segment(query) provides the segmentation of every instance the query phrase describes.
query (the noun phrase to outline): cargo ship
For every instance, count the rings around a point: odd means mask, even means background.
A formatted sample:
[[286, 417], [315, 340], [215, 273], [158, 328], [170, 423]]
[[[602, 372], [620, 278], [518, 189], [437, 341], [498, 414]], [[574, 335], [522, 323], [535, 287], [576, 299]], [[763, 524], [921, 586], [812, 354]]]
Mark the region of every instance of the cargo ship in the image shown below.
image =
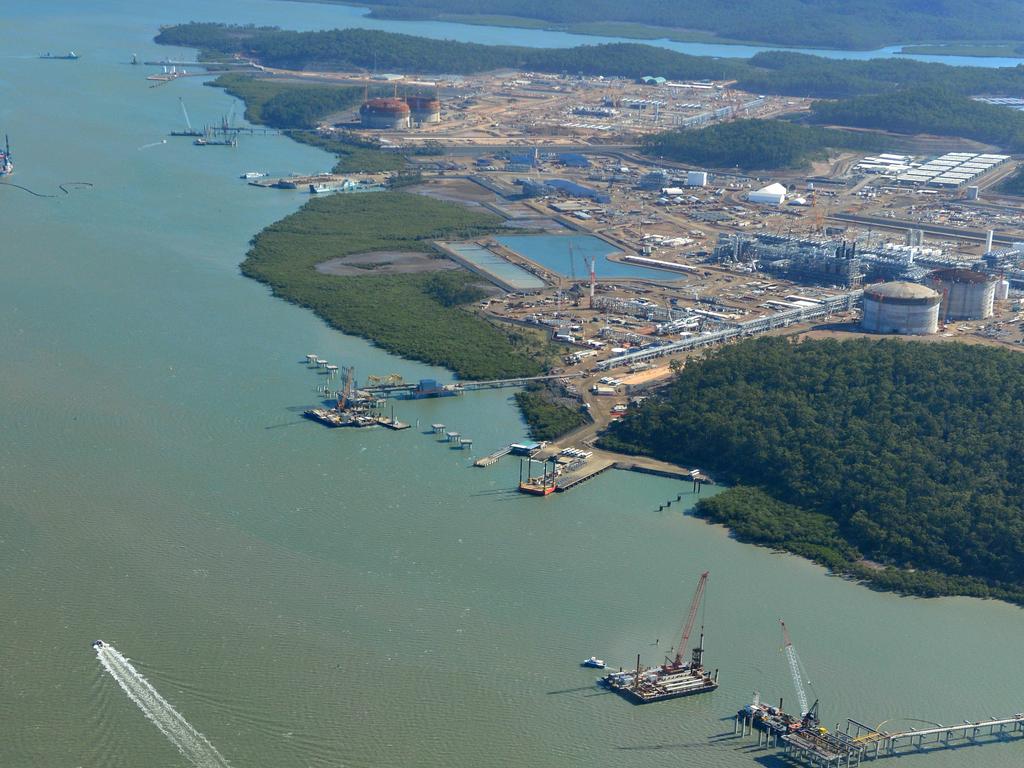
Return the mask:
[[14, 171], [14, 162], [9, 143], [9, 138], [5, 136], [5, 149], [0, 151], [0, 177], [11, 175]]
[[66, 54], [62, 55], [54, 55], [48, 52], [39, 56], [40, 59], [57, 60], [76, 60], [80, 57], [74, 51], [70, 51]]

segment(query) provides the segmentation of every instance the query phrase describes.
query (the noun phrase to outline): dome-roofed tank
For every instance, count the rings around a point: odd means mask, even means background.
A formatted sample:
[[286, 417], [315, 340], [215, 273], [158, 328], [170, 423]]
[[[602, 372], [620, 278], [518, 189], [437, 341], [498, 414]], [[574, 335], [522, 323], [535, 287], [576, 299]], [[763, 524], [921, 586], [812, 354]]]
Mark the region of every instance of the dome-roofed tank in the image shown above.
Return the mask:
[[907, 282], [892, 282], [869, 286], [864, 289], [862, 328], [870, 332], [921, 335], [934, 334], [938, 328], [938, 315], [941, 296], [934, 290], [926, 286]]
[[366, 101], [360, 108], [360, 116], [362, 125], [369, 128], [388, 129], [408, 128], [410, 124], [410, 109], [407, 103], [401, 99], [395, 98], [376, 98]]

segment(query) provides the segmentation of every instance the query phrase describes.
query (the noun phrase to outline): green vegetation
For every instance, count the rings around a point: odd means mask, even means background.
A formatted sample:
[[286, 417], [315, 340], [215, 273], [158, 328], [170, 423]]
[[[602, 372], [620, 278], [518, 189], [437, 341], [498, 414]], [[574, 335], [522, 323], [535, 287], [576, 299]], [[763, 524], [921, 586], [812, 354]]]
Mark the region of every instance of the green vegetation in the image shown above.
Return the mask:
[[786, 338], [762, 338], [727, 347], [680, 372], [665, 392], [611, 427], [602, 445], [613, 450], [651, 455], [686, 465], [710, 466], [726, 480], [747, 486], [702, 505], [700, 514], [732, 526], [742, 538], [797, 552], [886, 588], [921, 594], [955, 593], [1004, 598], [1024, 603], [1024, 421], [1024, 355], [977, 345], [915, 343], [895, 340], [807, 341], [797, 344]]
[[[897, 58], [862, 61], [831, 59], [784, 51], [763, 52], [747, 60], [691, 56], [655, 46], [628, 43], [579, 46], [572, 48], [552, 49], [486, 45], [446, 41], [362, 29], [304, 32], [204, 23], [192, 23], [162, 29], [156, 42], [200, 48], [208, 58], [238, 54], [254, 58], [265, 65], [293, 69], [381, 70], [467, 74], [507, 68], [541, 72], [632, 77], [655, 74], [674, 79], [736, 79], [741, 88], [756, 93], [833, 98], [888, 92], [907, 87], [938, 85], [960, 94], [996, 93], [1009, 96], [1024, 96], [1024, 68], [957, 67]], [[752, 21], [759, 24], [764, 20], [751, 14]], [[589, 11], [580, 18], [594, 19]], [[803, 21], [798, 28], [810, 28]]]
[[276, 295], [310, 309], [341, 331], [367, 338], [391, 353], [447, 367], [466, 379], [486, 379], [539, 374], [543, 368], [543, 351], [531, 336], [499, 329], [456, 303], [479, 294], [471, 285], [480, 279], [467, 272], [373, 275], [352, 277], [318, 274], [315, 265], [344, 255], [375, 251], [430, 251], [429, 240], [479, 236], [494, 230], [501, 224], [496, 216], [468, 211], [465, 207], [417, 195], [395, 192], [332, 195], [311, 200], [302, 209], [263, 230], [255, 239], [242, 268], [243, 274], [269, 284]]
[[536, 385], [517, 393], [515, 399], [530, 428], [530, 435], [536, 440], [553, 440], [586, 423], [589, 419], [577, 408], [571, 408], [559, 402], [555, 394], [547, 387]]
[[381, 150], [375, 145], [345, 132], [336, 132], [330, 135], [307, 132], [287, 132], [288, 136], [296, 140], [323, 149], [336, 155], [338, 159], [332, 171], [336, 173], [373, 173], [399, 171], [405, 167], [404, 156], [395, 152]]
[[785, 51], [770, 51], [757, 54], [748, 61], [748, 73], [739, 79], [743, 88], [753, 92], [826, 98], [841, 98], [865, 94], [884, 93], [904, 88], [922, 86], [938, 86], [963, 95], [975, 95], [985, 93], [1012, 95], [1024, 95], [1024, 68], [1016, 67], [997, 68], [961, 66], [954, 67], [937, 63], [927, 63], [904, 58], [873, 59], [861, 61], [832, 59]]
[[1024, 150], [1024, 112], [981, 102], [936, 86], [905, 89], [887, 94], [857, 97], [836, 102], [815, 102], [812, 106], [814, 119], [819, 122], [911, 134], [926, 133], [964, 137], [998, 145], [1011, 151]]
[[245, 103], [245, 117], [249, 122], [283, 129], [290, 138], [323, 149], [336, 155], [338, 159], [333, 169], [334, 173], [370, 173], [400, 171], [406, 162], [400, 154], [380, 151], [377, 145], [346, 132], [338, 132], [328, 135], [308, 131], [334, 112], [349, 109], [360, 103], [363, 97], [363, 89], [349, 86], [324, 86], [279, 79], [267, 79], [249, 75], [233, 73], [221, 76], [207, 85], [222, 88]]
[[722, 168], [738, 166], [750, 170], [803, 166], [811, 160], [826, 157], [829, 149], [846, 148], [873, 150], [881, 147], [879, 140], [874, 136], [800, 125], [774, 120], [739, 120], [734, 122], [718, 124], [698, 130], [678, 130], [658, 134], [647, 138], [643, 148], [643, 153], [676, 161]]
[[250, 122], [280, 129], [306, 129], [315, 128], [319, 121], [333, 113], [352, 108], [362, 102], [363, 89], [350, 86], [319, 85], [292, 81], [267, 79], [233, 73], [222, 75], [206, 85], [224, 88], [227, 92], [243, 100], [246, 106], [245, 116]]
[[465, 16], [496, 15], [521, 18], [523, 27], [540, 21], [571, 26], [580, 19], [712, 32], [721, 38], [758, 41], [783, 45], [867, 49], [906, 42], [1024, 40], [1024, 24], [1020, 0], [981, 0], [967, 5], [944, 0], [930, 3], [909, 0], [751, 0], [746, 3], [725, 3], [703, 0], [681, 3], [647, 0], [625, 3], [614, 0], [369, 0], [374, 16], [381, 18], [443, 19], [451, 13]]
[[808, 511], [777, 500], [759, 488], [740, 485], [698, 502], [694, 509], [694, 515], [730, 528], [737, 539], [795, 553], [825, 565], [840, 573], [859, 557], [859, 553], [841, 537], [836, 521], [827, 515]]
[[1020, 46], [1010, 43], [994, 43], [962, 44], [943, 44], [931, 45], [927, 44], [903, 46], [900, 50], [900, 54], [959, 56], [976, 58], [997, 57], [1015, 57], [1020, 55]]
[[996, 191], [1004, 194], [1024, 196], [1024, 167], [1022, 167], [998, 185]]

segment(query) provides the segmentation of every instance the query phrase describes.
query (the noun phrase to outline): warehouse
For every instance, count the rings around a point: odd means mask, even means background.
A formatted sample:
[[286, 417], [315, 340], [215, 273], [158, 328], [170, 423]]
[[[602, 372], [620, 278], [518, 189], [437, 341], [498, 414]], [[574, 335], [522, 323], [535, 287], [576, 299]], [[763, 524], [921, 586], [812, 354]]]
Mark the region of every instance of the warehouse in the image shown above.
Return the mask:
[[748, 201], [755, 204], [776, 205], [780, 205], [784, 202], [787, 191], [783, 185], [778, 183], [774, 183], [748, 194]]

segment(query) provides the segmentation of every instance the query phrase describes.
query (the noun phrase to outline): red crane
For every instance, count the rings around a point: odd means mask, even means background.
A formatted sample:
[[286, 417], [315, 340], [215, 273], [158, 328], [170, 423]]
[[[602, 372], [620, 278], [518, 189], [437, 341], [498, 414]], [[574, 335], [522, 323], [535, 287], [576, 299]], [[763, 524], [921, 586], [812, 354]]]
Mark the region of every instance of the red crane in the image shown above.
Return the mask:
[[[683, 655], [687, 650], [690, 636], [698, 610], [700, 606], [710, 572], [706, 571], [700, 576], [697, 588], [690, 606], [689, 613], [683, 629], [681, 639], [677, 648], [673, 666], [677, 668], [683, 666]], [[700, 666], [702, 648], [693, 650], [693, 661], [696, 666]]]

